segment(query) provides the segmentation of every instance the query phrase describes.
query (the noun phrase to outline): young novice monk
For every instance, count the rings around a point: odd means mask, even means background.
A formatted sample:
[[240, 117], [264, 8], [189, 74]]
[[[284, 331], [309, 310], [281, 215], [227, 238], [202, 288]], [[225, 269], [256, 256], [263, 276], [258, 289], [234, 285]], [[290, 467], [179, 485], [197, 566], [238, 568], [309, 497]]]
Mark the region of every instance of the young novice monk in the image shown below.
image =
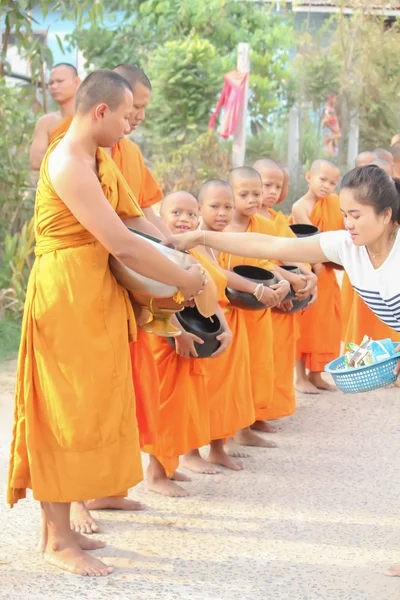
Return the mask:
[[[317, 394], [319, 389], [332, 390], [337, 389], [323, 380], [321, 374], [326, 364], [338, 356], [340, 352], [341, 330], [341, 304], [340, 291], [333, 268], [325, 265], [319, 265], [313, 268], [319, 272], [318, 289], [318, 298], [312, 307], [300, 316], [300, 338], [297, 345], [296, 382], [296, 388], [303, 393]], [[338, 196], [333, 192], [340, 178], [340, 170], [332, 163], [325, 160], [316, 160], [312, 165], [310, 170], [306, 175], [309, 188], [306, 194], [292, 206], [293, 223], [312, 224], [318, 227], [321, 232], [339, 230], [344, 228], [343, 216], [340, 210]], [[308, 377], [305, 369], [309, 370]]]
[[[196, 336], [182, 330], [182, 334], [175, 339], [176, 351], [164, 338], [152, 336], [152, 343], [159, 373], [160, 389], [160, 409], [158, 434], [155, 443], [145, 446], [144, 450], [150, 454], [150, 463], [147, 471], [148, 489], [169, 496], [187, 496], [188, 492], [169, 478], [184, 481], [190, 480], [175, 472], [179, 463], [179, 456], [208, 444], [210, 440], [209, 409], [207, 393], [207, 374], [204, 360], [190, 357], [197, 356], [192, 342], [202, 342]], [[164, 198], [161, 209], [161, 216], [164, 222], [174, 234], [198, 229], [199, 213], [197, 201], [192, 195], [186, 192], [176, 192]], [[217, 353], [223, 352], [230, 342], [231, 334], [222, 311], [216, 303], [215, 312], [225, 328], [225, 332], [220, 336], [221, 346]], [[217, 472], [214, 466], [197, 457], [197, 471], [212, 473]], [[212, 263], [209, 273], [213, 268], [212, 262], [204, 254], [200, 256], [200, 252], [191, 251], [194, 257], [202, 262]], [[221, 272], [218, 285], [220, 297], [224, 295], [226, 281]]]
[[[272, 321], [274, 336], [274, 370], [275, 382], [272, 400], [269, 411], [269, 419], [276, 419], [291, 415], [295, 412], [295, 401], [294, 374], [296, 358], [296, 344], [299, 334], [297, 315], [275, 310], [272, 313]], [[271, 207], [283, 201], [282, 192], [285, 182], [284, 171], [277, 163], [269, 159], [259, 159], [253, 166], [260, 175], [263, 187], [263, 203], [259, 213], [274, 223], [276, 235], [282, 237], [295, 237], [287, 222], [286, 218], [281, 212], [277, 212]], [[317, 278], [306, 265], [298, 265], [307, 276], [308, 281], [304, 281], [303, 277], [296, 275], [292, 275], [292, 285], [297, 284], [301, 291], [297, 296], [300, 299], [308, 297], [316, 291]]]
[[[265, 432], [274, 431], [265, 421], [269, 416], [269, 409], [273, 396], [274, 377], [273, 338], [271, 311], [268, 309], [264, 311], [244, 311], [249, 343], [250, 368], [255, 414], [255, 421], [252, 427]], [[253, 168], [241, 167], [230, 171], [229, 182], [233, 189], [235, 201], [235, 207], [232, 221], [225, 231], [242, 232], [248, 231], [275, 235], [275, 228], [273, 223], [257, 214], [262, 202], [262, 186], [260, 176]], [[266, 260], [244, 258], [239, 256], [222, 253], [219, 258], [220, 265], [229, 270], [238, 265], [253, 265], [268, 269], [274, 269], [273, 264]], [[274, 301], [275, 305], [279, 304], [287, 295], [290, 288], [288, 282], [276, 277], [282, 280], [271, 288], [276, 294]], [[248, 428], [238, 433], [238, 441], [243, 444], [258, 445], [253, 433]]]

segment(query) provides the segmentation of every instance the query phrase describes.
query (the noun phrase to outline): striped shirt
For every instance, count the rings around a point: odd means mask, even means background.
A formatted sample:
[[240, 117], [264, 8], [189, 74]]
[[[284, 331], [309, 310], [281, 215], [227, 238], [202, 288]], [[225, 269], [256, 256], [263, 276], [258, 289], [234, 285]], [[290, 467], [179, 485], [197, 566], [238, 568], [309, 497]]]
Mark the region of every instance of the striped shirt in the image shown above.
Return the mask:
[[347, 273], [354, 288], [363, 300], [379, 319], [394, 330], [400, 333], [400, 232], [398, 232], [395, 242], [389, 255], [383, 264], [376, 269], [372, 265], [365, 246], [356, 246], [347, 231], [333, 231], [321, 234], [320, 239], [321, 249], [329, 260], [342, 265]]

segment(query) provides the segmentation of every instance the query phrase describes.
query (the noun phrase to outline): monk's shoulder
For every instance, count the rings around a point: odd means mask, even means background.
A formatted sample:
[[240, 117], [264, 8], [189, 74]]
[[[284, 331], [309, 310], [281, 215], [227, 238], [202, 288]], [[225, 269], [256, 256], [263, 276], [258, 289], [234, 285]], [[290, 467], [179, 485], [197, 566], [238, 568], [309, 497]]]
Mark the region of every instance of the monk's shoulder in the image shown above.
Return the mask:
[[42, 116], [38, 119], [36, 127], [45, 130], [49, 133], [63, 120], [59, 111], [48, 113]]

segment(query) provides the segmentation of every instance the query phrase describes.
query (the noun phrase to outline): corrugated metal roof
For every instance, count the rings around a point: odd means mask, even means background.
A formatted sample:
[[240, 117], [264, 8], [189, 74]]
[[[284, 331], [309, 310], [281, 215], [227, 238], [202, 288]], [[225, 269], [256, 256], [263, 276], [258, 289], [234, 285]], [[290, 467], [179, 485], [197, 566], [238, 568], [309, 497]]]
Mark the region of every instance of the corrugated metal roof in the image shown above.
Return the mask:
[[[346, 2], [345, 11], [350, 12], [357, 8], [362, 8], [366, 9], [370, 12], [387, 15], [394, 14], [398, 14], [400, 11], [400, 2], [395, 1], [391, 2], [387, 0], [350, 0]], [[319, 11], [324, 12], [334, 12], [340, 10], [336, 2], [326, 0], [306, 0], [302, 1], [293, 1], [293, 11], [302, 11], [311, 10], [315, 12]]]

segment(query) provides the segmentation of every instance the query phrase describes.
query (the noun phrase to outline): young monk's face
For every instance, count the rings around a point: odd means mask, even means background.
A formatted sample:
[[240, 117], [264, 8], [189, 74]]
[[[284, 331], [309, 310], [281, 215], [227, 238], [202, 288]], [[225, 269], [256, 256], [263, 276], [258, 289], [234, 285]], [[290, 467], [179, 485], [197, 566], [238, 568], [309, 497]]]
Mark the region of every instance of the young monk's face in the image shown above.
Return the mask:
[[345, 228], [349, 231], [353, 242], [356, 246], [360, 246], [372, 244], [383, 235], [387, 225], [383, 224], [385, 219], [390, 219], [392, 212], [388, 209], [390, 213], [385, 212], [377, 215], [374, 210], [373, 206], [361, 203], [357, 201], [351, 189], [345, 188], [340, 191], [340, 207], [344, 217]]
[[262, 205], [262, 187], [261, 180], [255, 177], [253, 178], [241, 178], [237, 176], [232, 183], [233, 193], [234, 191], [235, 210], [242, 215], [250, 217], [256, 214]]
[[270, 208], [278, 203], [280, 199], [284, 182], [284, 174], [282, 170], [278, 168], [261, 168], [259, 171], [262, 182], [262, 190], [263, 194], [262, 201], [263, 207]]
[[71, 68], [62, 65], [54, 68], [51, 72], [48, 85], [49, 92], [53, 100], [57, 103], [62, 104], [74, 98], [81, 79], [76, 76]]
[[234, 198], [231, 189], [225, 187], [213, 186], [207, 190], [207, 193], [200, 207], [200, 212], [205, 229], [216, 231], [222, 231], [228, 226], [232, 219], [234, 206]]
[[306, 178], [311, 191], [319, 198], [326, 198], [332, 193], [333, 193], [340, 179], [340, 172], [338, 168], [328, 165], [322, 165], [313, 171], [308, 172]]
[[197, 230], [199, 223], [199, 211], [197, 201], [185, 192], [179, 192], [171, 195], [171, 197], [166, 197], [163, 202], [162, 208], [161, 217], [173, 234], [177, 234]]
[[130, 133], [136, 129], [145, 119], [145, 110], [149, 104], [151, 99], [151, 91], [146, 86], [139, 82], [134, 86], [133, 99], [133, 109], [131, 113], [129, 121], [130, 125]]

